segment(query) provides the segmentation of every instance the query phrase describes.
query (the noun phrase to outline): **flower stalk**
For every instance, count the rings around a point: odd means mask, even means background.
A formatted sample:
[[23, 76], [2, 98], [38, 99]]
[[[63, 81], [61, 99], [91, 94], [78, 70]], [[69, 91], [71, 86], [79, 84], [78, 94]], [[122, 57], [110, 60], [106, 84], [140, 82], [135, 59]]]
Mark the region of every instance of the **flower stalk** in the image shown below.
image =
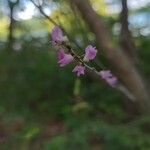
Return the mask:
[[97, 75], [103, 80], [110, 86], [117, 89], [123, 93], [130, 99], [133, 101], [135, 100], [135, 97], [130, 93], [128, 89], [124, 88], [126, 87], [120, 83], [119, 82], [116, 76], [114, 76], [110, 70], [103, 70], [102, 66], [100, 71], [96, 70], [96, 68], [91, 66], [86, 63], [93, 60], [94, 60], [96, 56], [97, 52], [96, 48], [91, 45], [88, 45], [85, 49], [85, 53], [84, 55], [80, 55], [76, 54], [74, 50], [72, 48], [68, 43], [68, 41], [67, 37], [63, 35], [63, 31], [57, 26], [55, 26], [52, 30], [51, 36], [52, 38], [52, 45], [55, 47], [58, 52], [58, 65], [59, 63], [60, 67], [63, 67], [74, 61], [75, 63], [76, 61], [76, 65], [72, 72], [76, 73], [78, 77], [85, 74], [85, 70], [87, 69], [87, 70], [91, 71]]

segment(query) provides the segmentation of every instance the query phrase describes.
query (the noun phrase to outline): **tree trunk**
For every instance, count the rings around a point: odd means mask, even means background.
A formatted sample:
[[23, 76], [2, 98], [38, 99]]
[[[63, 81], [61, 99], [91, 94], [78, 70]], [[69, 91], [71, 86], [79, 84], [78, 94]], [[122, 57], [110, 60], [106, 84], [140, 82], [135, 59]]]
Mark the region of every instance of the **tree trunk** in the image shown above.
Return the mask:
[[[122, 8], [122, 10], [120, 16], [121, 29], [120, 36], [120, 43], [122, 48], [126, 54], [133, 64], [136, 64], [137, 62], [136, 50], [135, 45], [133, 41], [131, 33], [129, 29], [128, 16], [128, 11], [127, 0], [121, 0]], [[133, 102], [132, 103], [128, 97], [124, 97], [123, 99], [124, 107], [125, 111], [129, 114], [131, 115], [129, 116], [136, 114], [137, 112], [137, 110]]]
[[15, 23], [14, 14], [14, 10], [16, 6], [19, 2], [19, 0], [16, 0], [16, 2], [12, 2], [11, 0], [8, 0], [9, 12], [10, 10], [9, 19], [10, 21], [8, 31], [9, 29], [8, 38], [8, 48], [9, 50], [13, 48], [14, 36], [14, 31]]
[[14, 7], [10, 7], [10, 21], [9, 28], [8, 41], [9, 47], [12, 48], [14, 36], [14, 23], [15, 21], [13, 17], [13, 13]]
[[132, 62], [135, 64], [137, 63], [136, 48], [134, 43], [132, 37], [131, 33], [129, 29], [128, 16], [128, 11], [127, 0], [121, 0], [122, 4], [122, 9], [120, 17], [121, 27], [121, 36], [120, 34], [121, 41], [121, 45], [124, 51], [131, 61]]
[[113, 45], [107, 30], [99, 16], [96, 13], [91, 6], [88, 0], [69, 0], [72, 2], [76, 5], [80, 12], [83, 18], [90, 28], [93, 33], [95, 34], [97, 42], [98, 42], [99, 46], [100, 47], [104, 50], [104, 54], [107, 59], [113, 66], [116, 74], [119, 78], [134, 96], [136, 101], [135, 106], [137, 103], [138, 109], [141, 113], [148, 112], [150, 111], [150, 103], [147, 91], [146, 90], [142, 79], [138, 72], [129, 59], [121, 49]]

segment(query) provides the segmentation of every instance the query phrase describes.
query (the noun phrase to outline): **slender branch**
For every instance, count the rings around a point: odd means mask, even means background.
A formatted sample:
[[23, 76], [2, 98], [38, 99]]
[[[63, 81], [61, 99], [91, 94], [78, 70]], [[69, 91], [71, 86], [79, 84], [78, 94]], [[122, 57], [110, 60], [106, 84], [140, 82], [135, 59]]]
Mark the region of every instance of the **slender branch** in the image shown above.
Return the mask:
[[[82, 49], [70, 36], [69, 38], [69, 34], [68, 34], [60, 23], [58, 25], [50, 16], [46, 15], [41, 6], [42, 5], [38, 5], [33, 1], [35, 0], [30, 0], [39, 10], [44, 17], [45, 15], [45, 19], [46, 17], [50, 22], [56, 26], [59, 26], [70, 40], [72, 42], [80, 49]], [[100, 67], [104, 69], [105, 68], [106, 68], [99, 60], [95, 60], [95, 63]], [[76, 16], [77, 19], [77, 14], [75, 14]], [[75, 11], [74, 9], [72, 10]], [[75, 13], [77, 12], [73, 12]], [[79, 25], [81, 25], [80, 23]]]
[[[83, 61], [80, 56], [76, 54], [74, 50], [72, 49], [70, 45], [67, 45], [65, 42], [60, 45], [58, 46], [61, 46], [67, 49], [68, 51], [74, 58], [77, 62], [78, 64], [79, 62], [83, 65], [90, 71], [94, 73], [98, 76], [100, 77], [99, 71], [97, 71], [95, 67], [92, 67]], [[135, 100], [135, 96], [133, 95], [132, 94], [125, 86], [118, 81], [118, 82], [115, 88], [120, 91], [127, 97], [132, 101], [134, 102]], [[103, 68], [104, 67], [100, 68], [103, 69]], [[108, 84], [107, 81], [106, 83]]]
[[39, 9], [40, 13], [54, 25], [57, 26], [59, 26], [63, 31], [69, 39], [69, 40], [75, 44], [79, 49], [83, 49], [69, 36], [69, 35], [63, 27], [62, 25], [58, 24], [49, 16], [45, 13], [41, 5], [36, 4], [34, 1], [35, 0], [30, 0], [34, 5], [35, 7]]
[[46, 15], [41, 6], [41, 5], [36, 4], [34, 1], [35, 0], [30, 0], [34, 5], [35, 6], [37, 7], [43, 16], [47, 19], [53, 24], [56, 26], [58, 26], [58, 25], [50, 16]]

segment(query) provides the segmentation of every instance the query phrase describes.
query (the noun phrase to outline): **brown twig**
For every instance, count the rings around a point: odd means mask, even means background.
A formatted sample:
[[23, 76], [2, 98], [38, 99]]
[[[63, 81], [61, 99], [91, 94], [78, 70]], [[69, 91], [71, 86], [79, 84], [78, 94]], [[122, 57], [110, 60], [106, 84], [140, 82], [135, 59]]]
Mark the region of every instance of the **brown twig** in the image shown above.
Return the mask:
[[37, 9], [38, 8], [41, 14], [53, 24], [53, 25], [58, 26], [60, 27], [69, 39], [69, 40], [75, 44], [80, 50], [81, 48], [69, 35], [63, 27], [62, 25], [56, 23], [51, 17], [46, 14], [45, 13], [43, 10], [42, 6], [35, 3], [34, 0], [30, 0], [34, 5], [34, 7], [35, 5]]
[[[94, 73], [98, 76], [100, 77], [99, 71], [94, 67], [93, 67], [89, 65], [81, 59], [81, 58], [77, 53], [76, 55], [75, 51], [71, 48], [72, 47], [64, 42], [59, 46], [61, 46], [68, 50], [68, 51], [74, 58], [77, 62], [78, 63], [80, 63], [84, 66], [90, 71]], [[133, 94], [132, 96], [132, 93], [122, 84], [118, 81], [117, 82], [117, 83], [115, 87], [118, 91], [120, 91], [133, 102], [135, 101], [135, 98]], [[106, 83], [108, 84], [107, 81]], [[103, 69], [102, 67], [101, 69]]]

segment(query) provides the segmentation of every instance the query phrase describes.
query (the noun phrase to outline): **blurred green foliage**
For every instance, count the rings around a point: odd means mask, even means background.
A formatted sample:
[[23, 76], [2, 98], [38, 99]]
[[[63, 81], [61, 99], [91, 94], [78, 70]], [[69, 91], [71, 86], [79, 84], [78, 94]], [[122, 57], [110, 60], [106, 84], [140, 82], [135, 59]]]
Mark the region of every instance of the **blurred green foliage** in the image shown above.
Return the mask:
[[[0, 147], [0, 149], [5, 150], [10, 149], [10, 147], [15, 150], [39, 149], [46, 150], [73, 150], [77, 149], [82, 150], [93, 150], [97, 149], [116, 150], [125, 149], [148, 150], [150, 146], [149, 140], [150, 136], [148, 124], [150, 123], [149, 117], [138, 122], [124, 123], [124, 121], [130, 116], [124, 111], [122, 95], [109, 87], [100, 82], [96, 82], [89, 76], [82, 77], [78, 80], [72, 72], [72, 64], [64, 68], [66, 69], [59, 68], [56, 62], [55, 51], [49, 46], [49, 42], [42, 44], [41, 39], [33, 39], [30, 43], [25, 41], [21, 41], [22, 49], [19, 51], [9, 52], [5, 49], [1, 50], [0, 55], [0, 100], [0, 111], [1, 123], [4, 127], [4, 130], [1, 129], [4, 133], [2, 140], [6, 138], [6, 140]], [[141, 61], [140, 66], [145, 73], [145, 77], [149, 75], [149, 66], [148, 51], [149, 47], [148, 40], [144, 38], [140, 38], [139, 49], [139, 56]], [[52, 125], [55, 119], [60, 121]]]
[[[146, 116], [140, 118], [125, 108], [124, 97], [121, 93], [94, 79], [88, 74], [85, 76], [78, 78], [72, 72], [74, 65], [69, 65], [64, 68], [60, 68], [57, 63], [55, 50], [50, 46], [48, 31], [53, 25], [42, 17], [26, 21], [17, 21], [15, 25], [15, 35], [14, 50], [9, 49], [6, 43], [0, 42], [0, 150], [102, 150], [150, 150], [150, 118]], [[87, 26], [79, 16], [75, 8], [69, 5], [67, 1], [56, 0], [58, 9], [51, 13], [51, 17], [60, 24], [67, 30], [70, 39], [74, 39], [81, 48], [79, 48], [73, 43], [73, 48], [77, 49], [77, 52], [82, 53], [86, 45], [90, 43], [96, 45], [94, 36], [89, 30]], [[150, 69], [149, 64], [150, 48], [149, 37], [139, 35], [135, 40], [139, 57], [139, 67], [143, 72], [144, 77], [149, 81]], [[103, 20], [107, 25], [111, 34], [113, 43], [118, 43], [120, 37], [113, 32], [113, 27], [118, 21], [118, 15], [108, 15], [106, 11], [106, 7], [103, 0], [99, 0], [103, 7], [98, 8], [98, 4], [97, 0], [91, 0], [93, 6], [97, 12], [101, 15]], [[6, 37], [8, 23], [4, 18], [0, 24], [0, 40], [3, 41], [3, 38]], [[108, 65], [101, 51], [98, 58], [103, 61], [104, 65]]]

